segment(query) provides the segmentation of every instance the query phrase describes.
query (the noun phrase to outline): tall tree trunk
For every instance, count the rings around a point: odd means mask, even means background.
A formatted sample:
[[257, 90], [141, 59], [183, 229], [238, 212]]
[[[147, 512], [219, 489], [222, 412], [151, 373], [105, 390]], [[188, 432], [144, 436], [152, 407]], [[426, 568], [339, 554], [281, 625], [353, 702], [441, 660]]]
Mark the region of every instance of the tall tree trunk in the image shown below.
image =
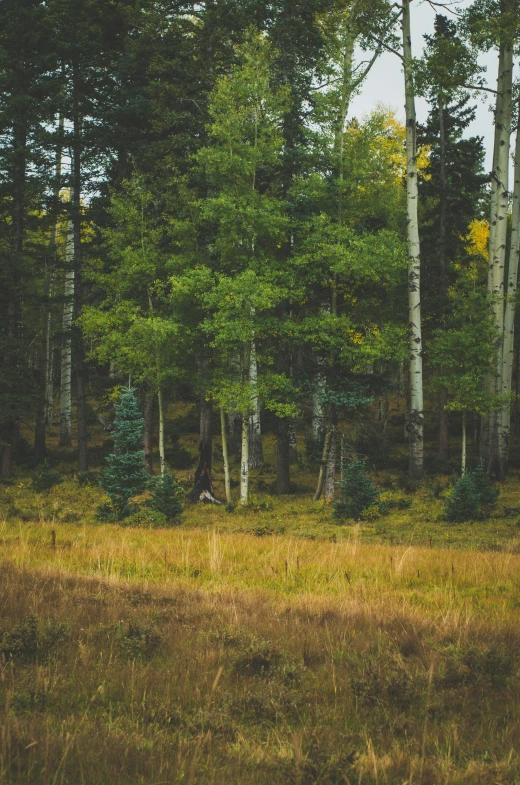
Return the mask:
[[326, 428], [321, 460], [317, 488], [313, 498], [314, 501], [318, 501], [320, 498], [323, 491], [327, 466], [328, 456], [331, 442], [333, 425], [329, 422]]
[[60, 393], [60, 427], [59, 446], [68, 447], [72, 445], [72, 399], [71, 395], [72, 387], [72, 344], [71, 337], [75, 282], [75, 274], [73, 265], [74, 251], [74, 241], [72, 221], [67, 222], [67, 232], [65, 246], [65, 272], [64, 283], [61, 348]]
[[[509, 41], [501, 43], [502, 59], [502, 71], [499, 75], [499, 90], [502, 100], [497, 102], [495, 133], [500, 137], [497, 144], [498, 151], [492, 178], [496, 181], [496, 210], [491, 222], [494, 224], [493, 245], [490, 249], [490, 274], [487, 281], [491, 283], [490, 293], [492, 302], [497, 340], [497, 356], [494, 393], [503, 392], [502, 361], [504, 330], [504, 297], [508, 210], [509, 206], [509, 162], [512, 104], [512, 84], [513, 50]], [[505, 467], [502, 460], [508, 452], [504, 445], [505, 439], [502, 423], [501, 410], [494, 411], [490, 420], [490, 433], [488, 453], [488, 468], [501, 480], [505, 477]]]
[[56, 241], [60, 209], [59, 200], [61, 181], [62, 148], [63, 144], [64, 117], [60, 114], [58, 126], [58, 136], [56, 148], [55, 169], [55, 180], [53, 191], [55, 217], [52, 223], [49, 243], [44, 286], [42, 314], [42, 325], [39, 358], [39, 394], [37, 404], [35, 422], [35, 439], [34, 444], [35, 456], [38, 461], [44, 460], [46, 456], [46, 428], [51, 419], [52, 405], [52, 368], [51, 359], [52, 355], [51, 328], [51, 304], [56, 266]]
[[240, 459], [241, 451], [242, 416], [238, 410], [231, 410], [228, 412], [229, 430], [229, 434], [228, 445], [229, 453], [237, 459]]
[[420, 251], [418, 213], [418, 188], [415, 99], [412, 68], [413, 70], [410, 24], [410, 0], [403, 0], [402, 5], [403, 60], [405, 85], [406, 134], [407, 216], [408, 271], [409, 335], [409, 407], [407, 427], [409, 439], [409, 473], [411, 478], [421, 478], [423, 474], [424, 423], [422, 353], [420, 279]]
[[229, 464], [226, 421], [224, 408], [221, 405], [220, 410], [221, 432], [222, 447], [224, 471], [226, 501], [228, 505], [232, 504], [231, 488]]
[[296, 420], [291, 417], [288, 424], [289, 430], [289, 459], [290, 463], [297, 463], [298, 459], [297, 444], [297, 439]]
[[326, 462], [325, 482], [324, 491], [324, 497], [326, 502], [331, 504], [334, 499], [335, 489], [336, 465], [337, 455], [337, 415], [333, 408], [331, 415], [329, 447]]
[[325, 413], [323, 403], [323, 399], [325, 391], [325, 378], [323, 374], [317, 373], [314, 377], [312, 404], [312, 428], [313, 440], [316, 445], [321, 444], [324, 437], [325, 427]]
[[511, 399], [514, 358], [514, 325], [520, 246], [520, 102], [519, 100], [515, 152], [512, 215], [510, 246], [504, 319], [502, 363], [502, 393], [507, 397], [502, 406], [501, 415], [501, 429], [502, 433], [500, 462], [503, 473], [507, 474], [510, 441]]
[[[244, 411], [242, 415], [241, 463], [240, 482], [240, 503], [247, 506], [249, 499], [249, 411]], [[251, 344], [246, 342], [244, 346], [242, 365], [242, 376], [244, 389], [250, 389], [250, 374]]]
[[[76, 303], [76, 320], [81, 316], [83, 293], [82, 270], [81, 219], [81, 184], [82, 124], [78, 106], [80, 83], [78, 66], [74, 63], [73, 70], [72, 104], [73, 124], [72, 169], [72, 215], [74, 266], [76, 277], [75, 287]], [[75, 329], [75, 353], [77, 400], [78, 454], [78, 470], [82, 472], [88, 470], [86, 414], [86, 375], [85, 355], [82, 332], [80, 328]]]
[[[438, 99], [439, 129], [440, 175], [439, 233], [439, 291], [441, 306], [441, 318], [445, 317], [447, 287], [446, 282], [446, 245], [447, 223], [447, 183], [446, 160], [446, 136], [443, 98], [439, 94]], [[439, 394], [439, 456], [445, 459], [448, 455], [449, 445], [448, 414], [446, 408], [448, 400], [448, 392], [444, 387]]]
[[290, 494], [290, 449], [289, 422], [287, 418], [278, 418], [277, 449], [277, 463], [276, 486], [276, 493], [282, 495]]
[[461, 476], [464, 476], [466, 472], [466, 467], [467, 459], [466, 455], [467, 449], [467, 428], [466, 424], [467, 420], [466, 412], [463, 412], [462, 419], [462, 439], [461, 462]]
[[[160, 468], [161, 475], [164, 475], [166, 466], [165, 459], [165, 443], [164, 439], [165, 425], [165, 414], [164, 395], [162, 389], [159, 387], [157, 395], [158, 400], [159, 422], [159, 446]], [[209, 416], [209, 436], [204, 431], [205, 444], [209, 438], [209, 446], [210, 457], [209, 462], [205, 460], [209, 473], [211, 470], [211, 452], [212, 448], [211, 443], [211, 405], [210, 403]], [[202, 433], [202, 417], [201, 419], [201, 435]]]
[[264, 462], [263, 453], [261, 427], [259, 399], [257, 392], [257, 386], [258, 370], [257, 366], [255, 345], [252, 341], [251, 348], [251, 354], [249, 380], [252, 389], [253, 409], [249, 416], [249, 426], [250, 430], [249, 443], [249, 468], [254, 469], [261, 468]]
[[143, 446], [147, 474], [153, 475], [153, 430], [154, 408], [154, 396], [152, 392], [147, 391], [144, 398], [144, 423]]
[[211, 472], [212, 464], [212, 401], [206, 399], [205, 395], [202, 395], [200, 401], [200, 420], [199, 443], [199, 460], [201, 464], [205, 464], [209, 472]]

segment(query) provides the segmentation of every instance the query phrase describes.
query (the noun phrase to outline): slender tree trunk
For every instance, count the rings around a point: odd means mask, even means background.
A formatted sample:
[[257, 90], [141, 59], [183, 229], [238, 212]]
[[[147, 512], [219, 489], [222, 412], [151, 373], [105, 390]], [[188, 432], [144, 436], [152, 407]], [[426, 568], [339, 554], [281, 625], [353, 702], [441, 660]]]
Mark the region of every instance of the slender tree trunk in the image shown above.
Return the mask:
[[334, 499], [335, 489], [336, 466], [337, 452], [337, 416], [334, 410], [331, 411], [331, 428], [329, 446], [326, 463], [326, 467], [324, 493], [324, 498], [327, 503], [332, 503]]
[[466, 458], [467, 448], [467, 441], [466, 412], [463, 412], [462, 419], [462, 444], [461, 467], [461, 476], [464, 476], [466, 472], [467, 456]]
[[213, 420], [212, 413], [212, 402], [202, 395], [200, 401], [200, 419], [199, 446], [200, 462], [206, 465], [209, 472], [211, 472], [212, 462], [212, 424]]
[[[500, 144], [497, 165], [494, 174], [497, 180], [497, 196], [496, 219], [492, 265], [492, 300], [497, 336], [497, 354], [495, 391], [498, 395], [503, 392], [503, 381], [502, 376], [503, 368], [502, 359], [504, 343], [504, 314], [505, 276], [508, 213], [509, 205], [509, 162], [512, 104], [512, 81], [513, 53], [511, 45], [504, 47], [504, 66], [502, 82], [503, 103], [501, 115], [499, 119]], [[492, 421], [493, 429], [489, 459], [489, 467], [499, 479], [505, 478], [506, 467], [503, 461], [507, 454], [506, 436], [503, 428], [501, 408], [494, 413]]]
[[249, 379], [253, 394], [253, 410], [249, 416], [249, 426], [250, 430], [249, 445], [249, 468], [254, 469], [261, 468], [263, 464], [263, 454], [259, 400], [257, 392], [257, 385], [258, 371], [257, 366], [255, 345], [252, 341], [251, 350], [250, 370]]
[[[164, 475], [166, 466], [165, 461], [165, 444], [164, 440], [165, 416], [164, 395], [162, 389], [159, 387], [157, 395], [159, 416], [159, 447], [160, 467], [161, 475]], [[210, 452], [211, 450], [211, 415], [210, 418], [210, 423], [209, 427], [210, 431]], [[211, 462], [208, 466], [209, 471], [211, 468]], [[201, 424], [202, 426], [202, 419]]]
[[278, 418], [277, 449], [277, 463], [276, 486], [276, 493], [280, 495], [286, 495], [290, 493], [290, 446], [289, 423], [288, 418]]
[[229, 453], [239, 460], [241, 453], [242, 416], [239, 411], [233, 410], [228, 411], [229, 431], [229, 436], [228, 445]]
[[[81, 317], [83, 292], [82, 268], [81, 221], [81, 164], [82, 142], [82, 119], [79, 112], [78, 103], [80, 85], [78, 65], [73, 64], [73, 87], [72, 102], [73, 124], [72, 167], [72, 215], [74, 266], [76, 277], [75, 285], [76, 303], [76, 319]], [[77, 396], [78, 457], [78, 470], [82, 472], [88, 470], [86, 415], [86, 375], [85, 354], [81, 329], [76, 327], [75, 334], [75, 353]]]
[[67, 231], [65, 247], [65, 263], [64, 296], [62, 322], [60, 387], [60, 429], [59, 444], [63, 447], [70, 447], [72, 443], [72, 344], [71, 337], [75, 282], [75, 274], [73, 265], [74, 251], [74, 241], [72, 221], [67, 222]]
[[314, 501], [318, 501], [320, 498], [323, 491], [328, 458], [332, 435], [332, 424], [329, 422], [326, 430], [319, 473], [317, 488], [313, 498]]
[[298, 459], [297, 444], [297, 437], [296, 422], [294, 418], [290, 418], [288, 423], [289, 427], [289, 459], [290, 463], [297, 463]]
[[39, 360], [39, 395], [37, 403], [35, 422], [35, 439], [34, 444], [35, 456], [38, 461], [44, 460], [46, 456], [46, 428], [51, 420], [52, 405], [51, 322], [51, 305], [56, 265], [56, 243], [59, 215], [59, 199], [61, 179], [62, 147], [62, 142], [64, 126], [64, 118], [61, 114], [58, 125], [58, 138], [56, 150], [55, 169], [55, 183], [53, 189], [53, 195], [55, 204], [56, 218], [52, 223], [49, 244], [44, 287], [42, 315], [42, 327]]
[[317, 444], [321, 444], [324, 436], [325, 427], [324, 426], [325, 413], [323, 403], [323, 399], [325, 391], [325, 377], [321, 374], [317, 373], [314, 378], [312, 405], [312, 427], [313, 441]]
[[[447, 183], [446, 160], [446, 140], [444, 110], [444, 104], [441, 94], [438, 98], [439, 130], [440, 174], [439, 234], [439, 290], [441, 305], [441, 318], [445, 315], [447, 289], [446, 282], [446, 244], [447, 222]], [[444, 387], [439, 394], [439, 455], [443, 458], [447, 458], [449, 447], [448, 414], [445, 407], [448, 401], [448, 392]]]
[[501, 423], [500, 456], [500, 464], [503, 477], [507, 474], [510, 441], [511, 399], [514, 358], [514, 325], [520, 246], [520, 101], [519, 105], [515, 151], [513, 200], [512, 207], [512, 218], [509, 256], [503, 333], [502, 370], [502, 394], [508, 398], [503, 402], [500, 414]]
[[143, 444], [145, 461], [147, 473], [151, 475], [153, 474], [153, 430], [154, 408], [154, 397], [152, 393], [146, 392], [144, 400], [144, 429]]
[[[242, 416], [241, 460], [240, 487], [240, 503], [247, 506], [249, 499], [249, 432], [249, 411], [243, 411]], [[243, 385], [244, 389], [250, 390], [250, 373], [251, 351], [251, 343], [246, 342], [244, 346], [242, 365], [242, 371]]]
[[410, 19], [410, 0], [402, 0], [402, 21], [405, 91], [406, 125], [407, 220], [407, 234], [409, 263], [408, 269], [409, 319], [409, 369], [410, 401], [407, 426], [410, 447], [409, 460], [409, 472], [411, 478], [421, 478], [423, 474], [423, 459], [424, 425], [421, 314], [420, 283], [420, 251], [418, 213], [418, 189], [415, 100], [412, 70], [413, 66], [411, 44]]
[[240, 505], [247, 505], [249, 500], [249, 426], [247, 416], [243, 416], [242, 421], [241, 461], [240, 488]]
[[221, 405], [220, 410], [221, 432], [222, 447], [224, 471], [226, 501], [228, 505], [232, 504], [230, 473], [229, 465], [227, 433], [225, 412], [223, 407]]

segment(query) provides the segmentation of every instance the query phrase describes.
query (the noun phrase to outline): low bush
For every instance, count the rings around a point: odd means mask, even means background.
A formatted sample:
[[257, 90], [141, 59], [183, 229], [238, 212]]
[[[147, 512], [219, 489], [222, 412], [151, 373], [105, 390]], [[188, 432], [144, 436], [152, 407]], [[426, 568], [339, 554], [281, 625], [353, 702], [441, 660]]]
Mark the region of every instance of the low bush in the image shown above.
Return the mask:
[[152, 497], [146, 502], [146, 506], [149, 510], [163, 515], [168, 523], [179, 522], [183, 511], [184, 490], [178, 481], [176, 477], [166, 470], [161, 477], [151, 478], [149, 485], [152, 490]]
[[50, 468], [46, 462], [35, 472], [35, 473], [32, 479], [32, 487], [35, 492], [39, 493], [44, 492], [63, 482], [64, 478], [58, 470]]

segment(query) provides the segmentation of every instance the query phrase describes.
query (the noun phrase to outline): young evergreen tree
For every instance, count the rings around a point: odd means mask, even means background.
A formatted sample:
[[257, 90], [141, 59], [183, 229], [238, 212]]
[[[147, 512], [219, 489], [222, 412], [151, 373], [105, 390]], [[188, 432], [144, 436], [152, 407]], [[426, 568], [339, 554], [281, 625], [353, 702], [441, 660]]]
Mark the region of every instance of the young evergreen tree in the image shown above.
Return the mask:
[[343, 473], [341, 480], [338, 498], [334, 502], [333, 509], [335, 518], [342, 521], [351, 518], [355, 521], [359, 520], [364, 510], [377, 501], [379, 494], [372, 480], [367, 473], [364, 461], [355, 459], [351, 461]]
[[111, 501], [116, 517], [121, 520], [132, 513], [131, 499], [145, 490], [148, 480], [144, 458], [143, 439], [144, 419], [140, 411], [135, 388], [121, 388], [119, 402], [115, 405], [116, 413], [113, 432], [114, 452], [107, 457], [108, 468], [104, 472], [101, 484]]

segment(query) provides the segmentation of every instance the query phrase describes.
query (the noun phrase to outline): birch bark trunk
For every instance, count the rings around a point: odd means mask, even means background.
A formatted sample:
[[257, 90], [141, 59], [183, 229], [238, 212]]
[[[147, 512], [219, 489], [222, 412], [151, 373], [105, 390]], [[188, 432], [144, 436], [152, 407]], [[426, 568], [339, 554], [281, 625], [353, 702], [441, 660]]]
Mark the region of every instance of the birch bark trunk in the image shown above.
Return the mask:
[[[249, 500], [249, 435], [250, 431], [249, 426], [249, 411], [243, 411], [242, 416], [241, 449], [240, 495], [240, 505], [247, 505]], [[242, 373], [244, 388], [250, 390], [250, 372], [251, 350], [251, 343], [246, 343], [243, 350]]]
[[[494, 393], [501, 393], [503, 388], [502, 371], [502, 361], [504, 330], [504, 293], [508, 211], [509, 205], [509, 162], [512, 104], [512, 83], [513, 51], [510, 43], [501, 43], [502, 52], [502, 72], [499, 76], [501, 98], [500, 107], [497, 108], [495, 133], [498, 133], [497, 154], [496, 164], [493, 174], [497, 189], [494, 228], [493, 245], [490, 249], [490, 267], [491, 295], [497, 339], [497, 354]], [[504, 445], [505, 437], [502, 425], [501, 410], [493, 412], [490, 423], [491, 431], [489, 441], [488, 468], [501, 480], [505, 475], [505, 467], [502, 462], [504, 455]]]
[[165, 461], [164, 431], [165, 425], [165, 416], [164, 395], [162, 390], [160, 387], [157, 394], [158, 401], [159, 421], [159, 446], [160, 468], [161, 475], [164, 475], [166, 466]]
[[226, 421], [224, 408], [220, 406], [221, 435], [224, 471], [226, 501], [228, 505], [232, 504], [231, 488], [229, 464], [228, 447]]
[[403, 59], [405, 88], [406, 132], [407, 217], [408, 267], [409, 339], [409, 410], [407, 427], [410, 447], [409, 458], [409, 473], [411, 478], [421, 478], [423, 474], [423, 452], [424, 430], [422, 354], [420, 280], [420, 249], [418, 215], [418, 187], [417, 164], [416, 122], [410, 23], [410, 0], [402, 0], [402, 11]]
[[[446, 138], [444, 116], [444, 104], [441, 94], [438, 98], [439, 130], [440, 176], [440, 191], [439, 242], [439, 272], [440, 280], [439, 284], [442, 313], [442, 317], [445, 313], [447, 288], [446, 287], [446, 242], [447, 220], [447, 183], [446, 160]], [[439, 393], [439, 454], [443, 459], [448, 455], [449, 445], [448, 414], [445, 407], [448, 401], [448, 391], [443, 387]]]
[[67, 230], [65, 248], [65, 259], [64, 298], [62, 320], [62, 335], [60, 375], [60, 426], [59, 445], [63, 447], [71, 447], [72, 439], [72, 400], [71, 396], [72, 368], [72, 358], [71, 354], [72, 348], [71, 335], [73, 311], [75, 282], [75, 274], [73, 266], [74, 250], [74, 241], [72, 221], [68, 220], [67, 225]]
[[326, 465], [326, 471], [324, 495], [325, 501], [330, 504], [334, 501], [335, 486], [336, 464], [337, 442], [337, 431], [336, 422], [331, 423], [330, 437], [330, 441]]
[[[509, 397], [512, 391], [512, 383], [514, 359], [514, 325], [520, 246], [520, 102], [519, 100], [514, 165], [514, 182], [512, 202], [512, 218], [505, 307], [504, 318], [502, 364], [502, 393]], [[507, 473], [510, 437], [511, 405], [510, 397], [502, 404], [501, 417], [501, 432], [502, 432], [500, 461], [504, 474]]]
[[259, 400], [257, 390], [258, 369], [257, 365], [255, 343], [251, 343], [251, 353], [249, 379], [250, 385], [253, 392], [253, 410], [249, 416], [249, 427], [250, 431], [249, 438], [249, 468], [252, 469], [262, 468], [264, 460], [263, 454]]

